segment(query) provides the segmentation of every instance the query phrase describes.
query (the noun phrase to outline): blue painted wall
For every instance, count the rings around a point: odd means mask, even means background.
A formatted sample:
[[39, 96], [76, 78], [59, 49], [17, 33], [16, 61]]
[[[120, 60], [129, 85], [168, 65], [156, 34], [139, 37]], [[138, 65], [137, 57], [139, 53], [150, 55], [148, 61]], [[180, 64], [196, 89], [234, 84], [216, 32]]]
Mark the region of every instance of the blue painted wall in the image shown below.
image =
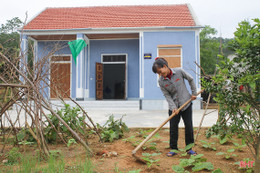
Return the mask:
[[[164, 99], [164, 97], [160, 89], [157, 85], [157, 75], [152, 72], [152, 66], [154, 61], [157, 56], [157, 45], [182, 45], [182, 56], [183, 60], [182, 65], [183, 69], [185, 70], [193, 76], [195, 82], [196, 77], [195, 72], [196, 66], [194, 62], [196, 61], [195, 56], [196, 52], [195, 51], [195, 31], [182, 31], [178, 32], [144, 32], [144, 53], [152, 53], [152, 59], [144, 60], [144, 99]], [[186, 84], [188, 89], [190, 90], [189, 84], [188, 86], [186, 82]]]
[[[69, 42], [65, 41], [53, 42], [43, 41], [39, 41], [38, 44], [37, 58], [40, 59], [48, 55], [49, 53], [54, 51], [53, 55], [59, 55], [64, 54], [71, 55], [71, 53], [67, 43]], [[75, 98], [76, 96], [76, 68], [74, 60], [72, 60], [72, 79], [71, 90], [71, 94], [72, 98]], [[46, 98], [47, 97], [49, 96], [49, 89], [45, 87]], [[49, 67], [46, 67], [46, 69], [49, 69]]]
[[101, 54], [125, 53], [128, 54], [128, 98], [139, 98], [139, 40], [137, 39], [131, 39], [127, 40], [90, 40], [90, 77], [89, 84], [90, 98], [95, 98], [95, 63], [97, 62], [101, 62]]

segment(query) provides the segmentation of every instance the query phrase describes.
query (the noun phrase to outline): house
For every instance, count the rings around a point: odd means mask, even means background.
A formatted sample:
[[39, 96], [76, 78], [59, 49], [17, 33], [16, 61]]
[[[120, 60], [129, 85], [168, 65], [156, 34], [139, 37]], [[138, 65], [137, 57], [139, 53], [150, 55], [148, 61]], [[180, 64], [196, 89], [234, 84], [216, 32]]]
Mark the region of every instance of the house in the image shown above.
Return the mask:
[[[57, 43], [67, 45], [60, 50], [54, 53], [53, 58], [50, 64], [52, 69], [60, 68], [57, 73], [65, 73], [68, 77], [62, 81], [61, 86], [73, 98], [83, 103], [90, 103], [112, 101], [118, 101], [129, 103], [134, 100], [137, 103], [138, 109], [167, 109], [167, 104], [157, 83], [158, 76], [152, 72], [152, 64], [157, 56], [163, 57], [168, 60], [170, 67], [180, 67], [188, 71], [194, 78], [198, 90], [200, 90], [199, 76], [200, 72], [194, 62], [200, 63], [199, 31], [202, 27], [199, 23], [189, 3], [178, 5], [154, 5], [120, 6], [86, 7], [66, 8], [47, 8], [41, 12], [23, 27], [22, 42], [22, 52], [28, 48], [27, 40], [30, 39], [34, 40], [37, 58], [41, 58], [46, 55], [52, 46]], [[87, 45], [78, 55], [76, 65], [67, 42], [80, 39], [84, 39]], [[55, 94], [50, 90], [46, 90], [50, 99], [55, 99]], [[200, 109], [201, 105], [199, 98], [194, 104], [194, 109]], [[55, 79], [55, 74], [49, 78]]]

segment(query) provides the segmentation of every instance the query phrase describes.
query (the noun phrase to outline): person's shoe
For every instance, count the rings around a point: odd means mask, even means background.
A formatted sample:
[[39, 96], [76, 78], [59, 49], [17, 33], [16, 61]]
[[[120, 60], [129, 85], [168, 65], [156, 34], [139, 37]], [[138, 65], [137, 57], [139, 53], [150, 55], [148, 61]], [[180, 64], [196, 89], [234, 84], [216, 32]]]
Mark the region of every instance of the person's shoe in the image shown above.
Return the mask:
[[166, 156], [171, 157], [175, 156], [173, 155], [177, 155], [177, 153], [176, 152], [168, 152], [166, 155]]
[[187, 154], [196, 156], [197, 154], [195, 151], [191, 150], [190, 149], [187, 153]]

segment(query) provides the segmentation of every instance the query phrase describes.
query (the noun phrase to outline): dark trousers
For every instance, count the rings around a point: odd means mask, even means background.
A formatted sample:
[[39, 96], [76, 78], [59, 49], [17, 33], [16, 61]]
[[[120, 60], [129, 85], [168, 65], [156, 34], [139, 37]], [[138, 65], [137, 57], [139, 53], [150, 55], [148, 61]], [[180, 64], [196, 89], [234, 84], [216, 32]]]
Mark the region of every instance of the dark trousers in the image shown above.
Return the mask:
[[[185, 128], [185, 144], [187, 145], [193, 143], [194, 143], [193, 125], [192, 120], [192, 104], [190, 104], [190, 105], [186, 110], [182, 111], [180, 111], [178, 115], [174, 116], [170, 121], [170, 148], [178, 150], [178, 127], [180, 120], [181, 116], [184, 122]], [[169, 116], [173, 113], [171, 112], [173, 111], [169, 110]]]

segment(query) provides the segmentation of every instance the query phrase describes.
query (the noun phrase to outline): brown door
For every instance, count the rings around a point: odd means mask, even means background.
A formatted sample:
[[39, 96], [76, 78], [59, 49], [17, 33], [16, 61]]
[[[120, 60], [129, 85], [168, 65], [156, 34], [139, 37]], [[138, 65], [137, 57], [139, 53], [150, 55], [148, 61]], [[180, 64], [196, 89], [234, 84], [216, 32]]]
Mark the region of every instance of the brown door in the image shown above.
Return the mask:
[[96, 100], [102, 100], [103, 98], [103, 64], [99, 63], [96, 63]]
[[[66, 98], [70, 97], [70, 90], [71, 66], [70, 61], [66, 60], [68, 59], [57, 60], [57, 56], [55, 60], [52, 59], [51, 67], [50, 82], [50, 98], [57, 98], [59, 94], [62, 98]], [[62, 64], [61, 62], [62, 60]]]

